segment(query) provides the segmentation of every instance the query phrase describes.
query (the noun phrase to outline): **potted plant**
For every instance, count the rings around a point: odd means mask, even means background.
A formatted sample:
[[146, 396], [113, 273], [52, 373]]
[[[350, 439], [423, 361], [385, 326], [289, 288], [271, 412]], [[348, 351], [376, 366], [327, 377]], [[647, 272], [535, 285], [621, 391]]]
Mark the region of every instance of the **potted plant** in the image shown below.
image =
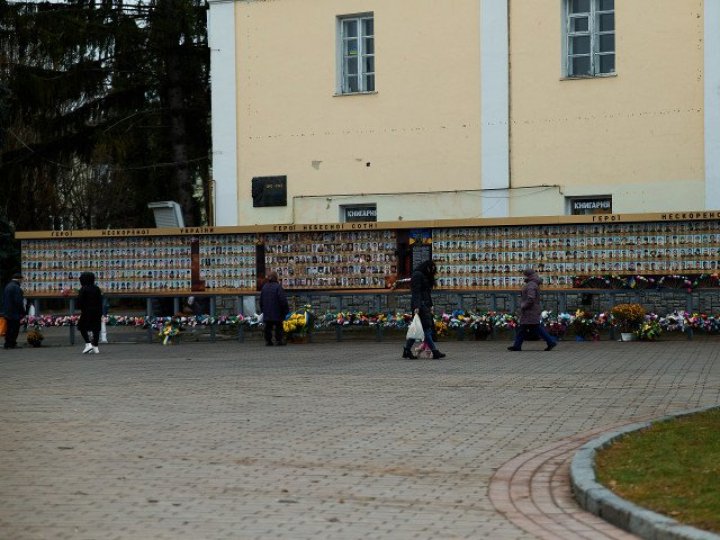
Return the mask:
[[613, 319], [613, 325], [619, 329], [621, 333], [621, 341], [632, 341], [638, 336], [634, 333], [638, 331], [645, 318], [646, 310], [639, 304], [633, 303], [617, 304], [612, 308], [611, 312]]
[[44, 338], [43, 334], [40, 331], [38, 327], [36, 327], [29, 331], [26, 338], [28, 343], [33, 347], [40, 347]]

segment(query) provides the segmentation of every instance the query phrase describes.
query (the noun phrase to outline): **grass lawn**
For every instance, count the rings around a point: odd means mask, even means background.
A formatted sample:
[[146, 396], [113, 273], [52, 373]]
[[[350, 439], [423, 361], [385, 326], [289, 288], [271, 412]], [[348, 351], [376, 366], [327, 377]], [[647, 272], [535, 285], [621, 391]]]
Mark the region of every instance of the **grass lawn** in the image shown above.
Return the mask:
[[647, 429], [626, 435], [607, 448], [598, 453], [595, 464], [597, 478], [600, 483], [620, 496], [650, 510], [669, 516], [678, 521], [704, 530], [720, 533], [720, 408], [701, 413], [658, 423]]

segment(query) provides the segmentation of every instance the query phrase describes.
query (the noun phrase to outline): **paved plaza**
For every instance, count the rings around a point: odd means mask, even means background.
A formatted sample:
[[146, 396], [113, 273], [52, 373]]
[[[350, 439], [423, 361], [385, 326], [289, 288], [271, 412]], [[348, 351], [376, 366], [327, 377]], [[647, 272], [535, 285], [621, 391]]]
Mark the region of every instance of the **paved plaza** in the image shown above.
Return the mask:
[[554, 352], [542, 352], [542, 343], [527, 343], [521, 353], [508, 352], [504, 341], [442, 343], [446, 360], [401, 360], [401, 342], [353, 340], [270, 348], [253, 339], [242, 343], [227, 339], [214, 342], [182, 343], [165, 347], [155, 343], [110, 343], [96, 356], [81, 356], [79, 346], [58, 345], [0, 352], [0, 539], [436, 539], [631, 538], [579, 509], [570, 496], [566, 466], [576, 448], [589, 439], [615, 427], [686, 410], [720, 404], [720, 342], [709, 340], [622, 343], [607, 341], [592, 343], [562, 342]]

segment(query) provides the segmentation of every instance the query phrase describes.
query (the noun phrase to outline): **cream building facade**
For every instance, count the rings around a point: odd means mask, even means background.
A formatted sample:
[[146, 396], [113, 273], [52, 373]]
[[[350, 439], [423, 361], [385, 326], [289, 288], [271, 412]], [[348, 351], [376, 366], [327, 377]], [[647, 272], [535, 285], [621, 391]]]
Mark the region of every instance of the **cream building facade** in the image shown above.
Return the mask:
[[327, 223], [357, 219], [384, 221], [556, 215], [592, 210], [619, 213], [720, 209], [720, 0], [411, 0], [210, 0], [209, 31], [211, 55], [215, 225]]

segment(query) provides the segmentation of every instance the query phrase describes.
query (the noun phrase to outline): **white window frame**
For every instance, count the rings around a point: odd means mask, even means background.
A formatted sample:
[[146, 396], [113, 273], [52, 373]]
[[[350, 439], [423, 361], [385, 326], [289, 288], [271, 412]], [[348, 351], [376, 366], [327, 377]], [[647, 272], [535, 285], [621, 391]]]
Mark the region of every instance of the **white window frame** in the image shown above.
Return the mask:
[[[336, 94], [341, 95], [368, 93], [374, 93], [376, 86], [375, 45], [374, 12], [343, 16], [337, 16], [337, 83]], [[357, 30], [356, 36], [345, 36], [345, 22], [355, 22]], [[347, 55], [347, 43], [357, 41], [357, 54]], [[373, 23], [373, 34], [367, 34], [363, 22], [371, 19]], [[357, 59], [357, 67], [353, 73], [348, 71], [348, 65], [353, 58]], [[357, 88], [351, 90], [350, 77], [357, 77]], [[372, 39], [372, 51], [366, 51], [366, 39]], [[366, 60], [372, 59], [373, 70], [367, 70]]]
[[[564, 56], [564, 76], [568, 78], [582, 78], [612, 76], [616, 75], [616, 41], [612, 51], [599, 51], [601, 36], [616, 34], [615, 15], [615, 4], [611, 10], [600, 10], [601, 0], [589, 0], [589, 11], [581, 13], [571, 13], [571, 6], [574, 0], [563, 0], [564, 34], [563, 46]], [[589, 53], [577, 54], [572, 54], [572, 37], [588, 36], [590, 41]], [[573, 59], [579, 57], [589, 57], [590, 65], [589, 73], [574, 74], [572, 67]], [[613, 29], [609, 31], [600, 31], [599, 27], [601, 15], [613, 14]], [[600, 72], [600, 56], [612, 56], [614, 60], [612, 71]], [[573, 31], [573, 20], [582, 18], [588, 18], [588, 28], [584, 31]]]

